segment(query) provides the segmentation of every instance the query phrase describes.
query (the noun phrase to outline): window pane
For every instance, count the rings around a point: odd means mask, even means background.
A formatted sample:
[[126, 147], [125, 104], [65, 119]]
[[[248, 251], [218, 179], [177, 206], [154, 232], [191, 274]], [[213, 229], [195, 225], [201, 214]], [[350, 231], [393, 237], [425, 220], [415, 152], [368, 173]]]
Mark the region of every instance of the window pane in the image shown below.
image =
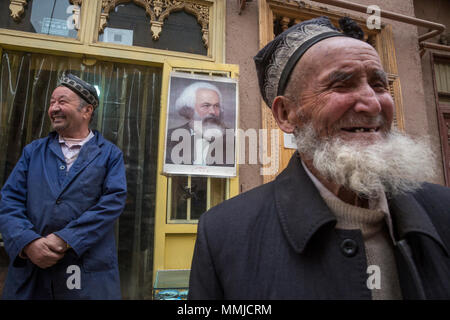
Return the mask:
[[28, 0], [28, 4], [24, 8], [24, 12], [21, 16], [20, 20], [16, 21], [11, 17], [9, 8], [10, 0], [0, 0], [0, 28], [3, 28], [49, 35], [53, 35], [71, 38], [77, 38], [77, 30], [73, 28], [73, 25], [71, 17], [73, 15], [72, 10], [72, 6], [69, 0]]
[[450, 63], [443, 61], [438, 61], [436, 62], [435, 63], [435, 69], [434, 67], [435, 72], [437, 91], [441, 93], [446, 93], [450, 94]]
[[186, 176], [174, 176], [170, 177], [171, 181], [171, 190], [167, 191], [171, 193], [171, 200], [169, 204], [170, 208], [170, 220], [187, 220], [187, 199], [189, 198], [189, 194], [188, 177]]
[[178, 222], [175, 220], [184, 220], [182, 222], [195, 223], [205, 211], [207, 211], [208, 199], [210, 204], [210, 208], [224, 201], [226, 197], [226, 178], [191, 177], [189, 182], [189, 176], [173, 176], [168, 178], [170, 182], [168, 185], [170, 196], [169, 207], [170, 209], [169, 222]]
[[211, 200], [211, 207], [217, 205], [225, 200], [226, 196], [226, 179], [224, 178], [211, 178], [211, 196], [210, 194]]
[[191, 188], [192, 192], [191, 205], [191, 220], [198, 220], [201, 214], [206, 211], [207, 197], [207, 177], [192, 177]]
[[105, 138], [116, 144], [123, 152], [126, 170], [128, 194], [126, 208], [116, 224], [116, 231], [122, 294], [124, 299], [151, 299], [152, 289], [154, 232], [157, 157], [158, 151], [159, 119], [161, 84], [161, 69], [155, 68], [108, 62], [98, 62], [92, 66], [86, 67], [77, 59], [4, 50], [0, 67], [0, 146], [0, 183], [3, 185], [19, 158], [22, 150], [25, 145], [35, 139], [46, 136], [51, 129], [46, 110], [52, 93], [62, 72], [69, 70], [97, 87], [100, 92], [100, 104], [96, 111], [91, 127], [101, 132]]
[[80, 75], [92, 84], [98, 87], [100, 92], [100, 106], [96, 111], [96, 116], [92, 125], [100, 130], [106, 138], [120, 147], [123, 153], [126, 170], [128, 192], [127, 197], [127, 205], [119, 220], [117, 237], [122, 294], [124, 299], [151, 299], [152, 290], [154, 235], [154, 224], [156, 196], [156, 173], [158, 148], [160, 99], [161, 81], [161, 70], [157, 68], [106, 62], [99, 62]]
[[207, 50], [202, 39], [202, 32], [201, 27], [194, 16], [189, 14], [184, 11], [172, 12], [164, 22], [160, 36], [158, 40], [153, 40], [150, 25], [150, 19], [146, 14], [145, 9], [133, 3], [117, 5], [114, 11], [110, 11], [107, 26], [102, 34], [99, 35], [99, 41], [106, 42], [168, 50], [207, 55]]

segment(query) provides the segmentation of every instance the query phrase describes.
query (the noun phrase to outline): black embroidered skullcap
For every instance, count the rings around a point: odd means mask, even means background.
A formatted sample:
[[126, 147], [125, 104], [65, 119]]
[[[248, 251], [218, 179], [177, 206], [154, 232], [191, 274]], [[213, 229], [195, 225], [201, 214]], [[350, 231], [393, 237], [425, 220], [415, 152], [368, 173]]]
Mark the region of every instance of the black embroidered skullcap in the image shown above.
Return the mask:
[[267, 105], [271, 107], [275, 97], [283, 94], [288, 82], [290, 74], [299, 60], [308, 49], [320, 41], [331, 37], [340, 36], [349, 36], [360, 39], [363, 39], [364, 34], [360, 27], [351, 19], [346, 17], [340, 20], [340, 25], [344, 32], [340, 32], [331, 22], [328, 17], [323, 16], [302, 22], [291, 27], [282, 33], [278, 35], [262, 49], [258, 53], [254, 58], [256, 66], [260, 91], [263, 98]]
[[60, 85], [64, 86], [68, 88], [74, 92], [89, 104], [91, 104], [95, 110], [99, 103], [99, 98], [95, 87], [88, 83], [82, 80], [76, 76], [70, 73], [64, 73], [60, 80]]

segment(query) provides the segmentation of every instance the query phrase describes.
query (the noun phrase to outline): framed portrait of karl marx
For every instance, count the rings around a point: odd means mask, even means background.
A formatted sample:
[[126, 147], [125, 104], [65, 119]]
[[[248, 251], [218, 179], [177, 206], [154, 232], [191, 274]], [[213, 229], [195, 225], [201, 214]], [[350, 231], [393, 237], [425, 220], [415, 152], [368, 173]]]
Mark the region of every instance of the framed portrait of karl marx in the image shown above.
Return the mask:
[[236, 136], [238, 104], [238, 96], [237, 79], [199, 75], [176, 72], [172, 72], [170, 76], [168, 95], [168, 100], [166, 124], [165, 151], [163, 172], [169, 174], [226, 177], [236, 176]]

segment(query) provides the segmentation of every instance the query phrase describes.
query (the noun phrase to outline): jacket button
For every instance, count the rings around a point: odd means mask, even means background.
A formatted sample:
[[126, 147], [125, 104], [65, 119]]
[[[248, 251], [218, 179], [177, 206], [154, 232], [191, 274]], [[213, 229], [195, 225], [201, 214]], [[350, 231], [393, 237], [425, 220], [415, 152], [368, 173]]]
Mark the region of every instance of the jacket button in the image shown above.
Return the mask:
[[340, 246], [341, 250], [342, 253], [347, 257], [351, 257], [355, 256], [358, 250], [358, 246], [356, 242], [352, 239], [347, 239], [343, 240]]
[[62, 200], [61, 199], [57, 199], [56, 202], [56, 204], [60, 204]]

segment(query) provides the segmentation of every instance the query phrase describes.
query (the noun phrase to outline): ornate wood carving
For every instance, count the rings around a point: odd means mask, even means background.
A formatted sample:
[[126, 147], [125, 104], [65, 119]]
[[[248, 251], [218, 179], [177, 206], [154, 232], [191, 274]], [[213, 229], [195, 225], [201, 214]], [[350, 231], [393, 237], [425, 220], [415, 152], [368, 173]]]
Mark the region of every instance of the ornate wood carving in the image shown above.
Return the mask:
[[158, 40], [165, 20], [172, 12], [183, 10], [195, 16], [202, 29], [202, 37], [205, 47], [208, 48], [209, 44], [209, 6], [204, 4], [196, 3], [188, 1], [166, 0], [102, 0], [102, 11], [100, 19], [99, 32], [101, 34], [106, 26], [110, 11], [120, 4], [132, 2], [144, 8], [146, 12], [150, 17], [150, 28], [152, 33], [152, 37], [154, 40]]
[[11, 13], [10, 14], [12, 18], [16, 21], [20, 21], [21, 19], [21, 17], [24, 12], [24, 8], [27, 4], [27, 0], [11, 0], [9, 8]]
[[289, 27], [289, 22], [290, 24], [291, 20], [289, 17], [282, 17], [280, 22], [281, 24], [282, 31], [286, 31]]
[[83, 0], [70, 0], [70, 2], [74, 5], [73, 10], [73, 19], [74, 25], [77, 30], [79, 30], [80, 22], [80, 8], [82, 4]]

